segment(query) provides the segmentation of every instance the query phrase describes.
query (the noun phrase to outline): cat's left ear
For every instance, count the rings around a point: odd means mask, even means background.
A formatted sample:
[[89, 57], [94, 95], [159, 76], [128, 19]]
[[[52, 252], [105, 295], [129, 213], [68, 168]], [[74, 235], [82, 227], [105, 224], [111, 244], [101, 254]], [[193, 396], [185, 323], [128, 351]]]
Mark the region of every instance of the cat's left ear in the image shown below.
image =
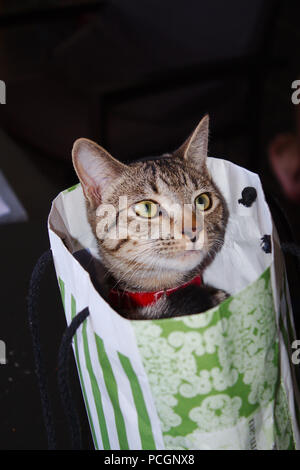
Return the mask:
[[114, 158], [104, 149], [93, 141], [83, 138], [81, 138], [76, 140], [73, 146], [72, 153], [73, 164], [76, 172], [81, 183], [85, 197], [91, 207], [95, 209], [102, 203], [102, 196], [113, 183], [120, 177], [127, 167], [125, 165]]
[[175, 154], [180, 154], [183, 158], [192, 162], [198, 167], [204, 169], [206, 166], [206, 161], [208, 146], [209, 122], [209, 116], [207, 113], [202, 119], [192, 134], [185, 142], [176, 152]]

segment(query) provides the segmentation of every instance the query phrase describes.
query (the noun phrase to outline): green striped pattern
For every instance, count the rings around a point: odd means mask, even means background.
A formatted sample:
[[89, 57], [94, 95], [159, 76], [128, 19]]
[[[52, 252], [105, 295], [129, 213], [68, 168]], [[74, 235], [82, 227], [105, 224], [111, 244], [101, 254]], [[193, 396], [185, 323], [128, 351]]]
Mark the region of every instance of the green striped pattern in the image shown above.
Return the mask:
[[105, 350], [103, 340], [99, 336], [95, 335], [96, 342], [99, 362], [102, 368], [104, 377], [105, 384], [113, 407], [114, 413], [118, 436], [120, 447], [120, 449], [127, 450], [129, 449], [124, 419], [121, 410], [119, 402], [118, 389], [117, 385], [110, 362]]
[[[95, 372], [96, 360], [102, 371], [105, 387], [113, 410], [115, 423], [118, 439], [119, 449], [124, 450], [129, 450], [129, 446], [124, 416], [123, 412], [120, 405], [118, 385], [113, 369], [102, 338], [95, 334], [88, 335], [88, 324], [89, 318], [83, 324], [74, 337], [74, 344], [75, 356], [82, 390], [94, 443], [96, 449], [100, 449], [111, 450], [118, 448], [110, 442], [109, 432], [103, 404], [103, 396], [100, 389], [100, 383]], [[150, 418], [147, 409], [142, 389], [137, 376], [130, 360], [127, 356], [116, 351], [122, 369], [129, 382], [133, 400], [136, 409], [138, 426], [136, 442], [141, 442], [142, 449], [156, 449]], [[91, 387], [92, 395], [88, 397], [82, 371], [82, 367], [85, 369], [88, 375]], [[62, 299], [66, 311], [65, 286], [64, 281], [60, 278], [58, 278]], [[71, 319], [75, 318], [77, 311], [75, 298], [71, 294]], [[83, 348], [84, 364], [80, 362], [78, 339], [78, 335], [81, 335]], [[91, 356], [89, 342], [94, 339], [97, 352], [97, 357]], [[97, 419], [98, 425], [100, 431], [101, 441], [97, 440], [97, 434], [95, 430], [95, 419]], [[97, 415], [93, 415], [90, 408], [89, 401], [93, 400]]]
[[[92, 419], [92, 417], [89, 405], [87, 398], [87, 395], [85, 387], [83, 378], [82, 371], [79, 359], [78, 339], [77, 334], [74, 337], [74, 342], [75, 352], [76, 362], [80, 379], [81, 386], [83, 394], [87, 412], [92, 434], [94, 444], [96, 449], [99, 449], [96, 437], [96, 435]], [[71, 306], [72, 320], [76, 315], [76, 303], [75, 299], [72, 294], [71, 299]]]
[[86, 366], [89, 374], [93, 395], [96, 408], [103, 445], [105, 450], [110, 450], [110, 444], [109, 439], [105, 417], [103, 409], [101, 393], [93, 370], [88, 344], [87, 334], [86, 329], [87, 325], [87, 321], [84, 322], [82, 333], [84, 345], [84, 351], [86, 362]]
[[155, 444], [150, 421], [140, 384], [129, 359], [129, 358], [119, 352], [118, 354], [120, 361], [130, 383], [132, 393], [135, 405], [138, 412], [138, 424], [142, 445], [143, 450], [151, 449], [155, 449]]

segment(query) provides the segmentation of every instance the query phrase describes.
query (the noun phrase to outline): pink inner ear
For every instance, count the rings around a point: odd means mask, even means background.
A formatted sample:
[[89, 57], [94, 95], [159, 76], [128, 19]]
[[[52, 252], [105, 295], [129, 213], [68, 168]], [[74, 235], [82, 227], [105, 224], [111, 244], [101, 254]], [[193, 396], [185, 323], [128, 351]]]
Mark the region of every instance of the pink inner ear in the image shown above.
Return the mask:
[[97, 186], [89, 186], [87, 196], [89, 200], [95, 208], [99, 206], [100, 205], [102, 200], [101, 197], [100, 188]]
[[75, 169], [82, 185], [85, 196], [93, 207], [98, 207], [102, 200], [102, 194], [116, 179], [127, 166], [114, 159], [110, 154], [93, 142], [83, 138], [77, 140], [73, 147], [73, 161]]
[[184, 143], [182, 147], [184, 151], [184, 158], [187, 159], [194, 160], [195, 163], [204, 167], [207, 154], [208, 138], [209, 118], [207, 114], [200, 122], [188, 140]]
[[77, 172], [82, 184], [84, 194], [93, 206], [98, 206], [101, 202], [101, 194], [99, 182], [92, 176], [93, 172], [96, 175], [100, 170], [99, 165], [91, 164], [91, 162], [85, 162], [86, 166], [79, 162], [77, 157]]

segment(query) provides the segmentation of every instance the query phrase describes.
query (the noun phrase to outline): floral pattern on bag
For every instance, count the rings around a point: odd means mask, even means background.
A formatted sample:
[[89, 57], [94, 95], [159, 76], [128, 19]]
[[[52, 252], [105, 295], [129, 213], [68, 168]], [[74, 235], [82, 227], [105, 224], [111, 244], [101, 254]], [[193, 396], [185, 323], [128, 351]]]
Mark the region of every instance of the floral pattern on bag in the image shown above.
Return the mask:
[[231, 428], [274, 400], [276, 384], [278, 379], [278, 341], [269, 268], [256, 282], [238, 294], [228, 299], [216, 308], [200, 314], [163, 320], [133, 322], [138, 345], [153, 394], [167, 445], [175, 446], [170, 448], [184, 448], [195, 432], [211, 432]]
[[275, 429], [276, 431], [275, 436], [276, 448], [282, 450], [293, 448], [294, 444], [292, 441], [293, 432], [292, 431], [290, 416], [288, 407], [287, 403], [287, 399], [283, 384], [281, 383], [276, 396], [275, 403], [276, 401], [275, 414]]

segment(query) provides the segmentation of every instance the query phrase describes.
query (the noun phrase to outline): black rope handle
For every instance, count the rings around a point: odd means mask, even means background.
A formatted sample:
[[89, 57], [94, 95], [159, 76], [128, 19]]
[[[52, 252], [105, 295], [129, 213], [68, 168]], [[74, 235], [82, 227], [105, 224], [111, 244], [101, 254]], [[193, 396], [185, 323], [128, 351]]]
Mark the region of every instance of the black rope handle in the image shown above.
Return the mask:
[[[38, 316], [38, 306], [40, 294], [40, 288], [41, 280], [47, 268], [53, 260], [51, 249], [49, 249], [40, 256], [33, 270], [30, 281], [27, 299], [29, 326], [32, 338], [35, 369], [40, 395], [44, 422], [46, 430], [49, 450], [53, 450], [57, 449], [55, 428], [52, 407], [48, 387], [48, 383], [41, 343]], [[82, 449], [80, 423], [73, 399], [69, 382], [69, 359], [72, 340], [78, 328], [82, 324], [89, 314], [88, 307], [77, 314], [65, 331], [60, 346], [58, 360], [58, 383], [63, 409], [69, 425], [72, 449]]]
[[63, 409], [69, 425], [72, 449], [80, 450], [82, 449], [81, 430], [80, 422], [73, 398], [69, 381], [69, 359], [73, 338], [81, 324], [85, 321], [89, 314], [88, 308], [86, 308], [75, 316], [70, 324], [65, 331], [60, 346], [58, 358], [58, 383]]
[[31, 332], [33, 347], [35, 369], [40, 393], [42, 407], [44, 422], [47, 434], [48, 444], [48, 450], [56, 450], [56, 436], [52, 408], [48, 388], [48, 384], [44, 361], [42, 352], [38, 318], [38, 309], [37, 309], [40, 293], [40, 281], [47, 267], [53, 259], [51, 250], [47, 250], [38, 260], [33, 270], [30, 281], [27, 301], [28, 311], [29, 327]]

